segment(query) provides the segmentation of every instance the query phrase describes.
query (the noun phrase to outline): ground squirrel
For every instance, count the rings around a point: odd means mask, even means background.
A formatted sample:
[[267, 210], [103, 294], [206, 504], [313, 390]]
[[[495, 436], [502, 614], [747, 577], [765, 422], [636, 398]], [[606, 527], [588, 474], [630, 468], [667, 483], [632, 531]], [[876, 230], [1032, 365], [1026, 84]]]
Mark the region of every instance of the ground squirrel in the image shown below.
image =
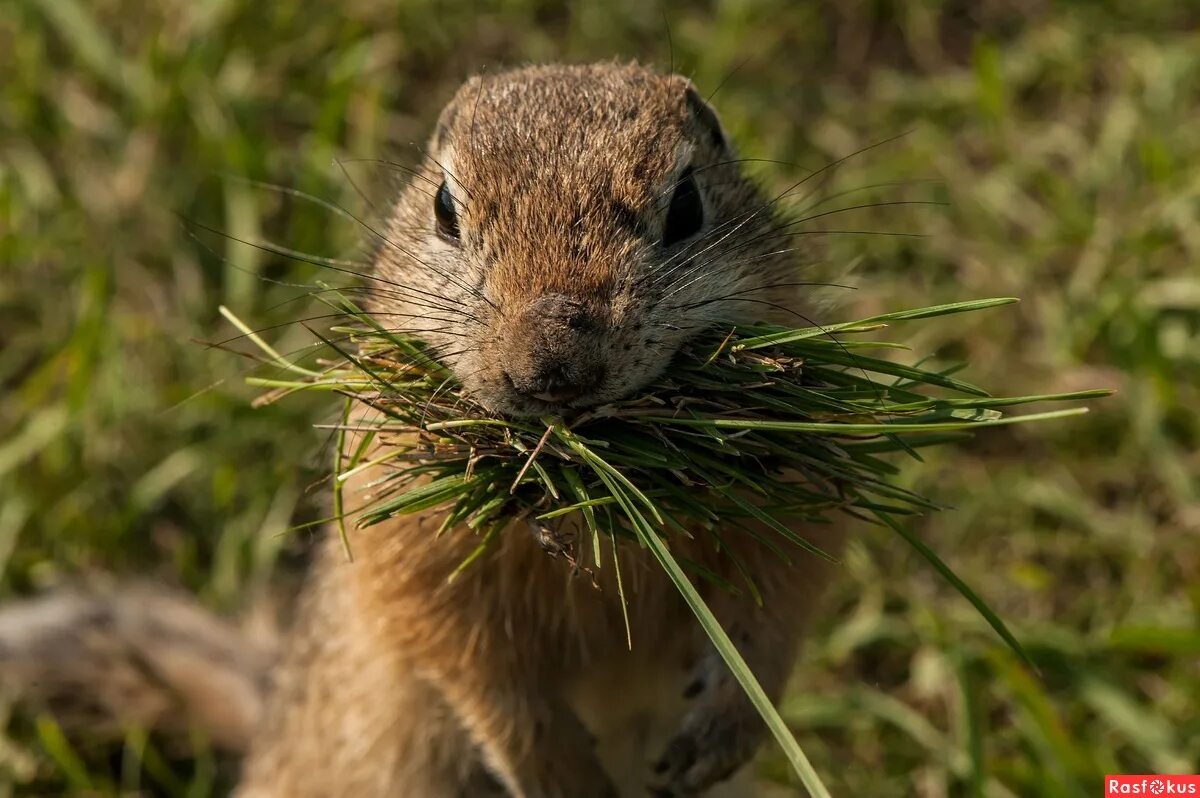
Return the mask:
[[[595, 585], [543, 551], [535, 537], [510, 528], [484, 558], [451, 582], [447, 578], [479, 542], [471, 530], [455, 529], [434, 540], [441, 518], [433, 510], [353, 532], [354, 562], [347, 562], [336, 539], [323, 545], [304, 593], [261, 720], [245, 735], [251, 742], [238, 795], [244, 798], [351, 796], [591, 798], [752, 794], [743, 767], [764, 737], [765, 727], [669, 581], [646, 552], [625, 543], [621, 560], [631, 622], [630, 649], [611, 567], [598, 571]], [[444, 109], [421, 162], [381, 231], [370, 288], [370, 309], [386, 325], [412, 330], [427, 339], [480, 403], [499, 413], [537, 416], [588, 407], [627, 395], [661, 373], [688, 337], [716, 323], [770, 317], [779, 309], [803, 310], [794, 244], [779, 241], [772, 204], [747, 180], [712, 107], [687, 79], [634, 65], [607, 63], [587, 66], [538, 66], [470, 79]], [[724, 536], [755, 575], [764, 603], [706, 586], [705, 597], [772, 698], [779, 697], [828, 565], [798, 550], [789, 564], [742, 531]], [[707, 538], [675, 542], [679, 553], [722, 575], [732, 567]], [[829, 552], [840, 548], [835, 529], [805, 533]]]

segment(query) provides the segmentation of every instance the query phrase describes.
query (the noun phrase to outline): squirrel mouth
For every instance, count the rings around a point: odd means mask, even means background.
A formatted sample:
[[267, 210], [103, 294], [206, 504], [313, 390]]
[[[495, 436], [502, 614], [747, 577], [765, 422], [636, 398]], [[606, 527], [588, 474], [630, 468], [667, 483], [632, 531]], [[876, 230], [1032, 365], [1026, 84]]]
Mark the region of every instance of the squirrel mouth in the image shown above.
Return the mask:
[[607, 369], [599, 364], [584, 367], [574, 363], [556, 362], [517, 373], [502, 367], [493, 379], [493, 386], [482, 403], [491, 409], [508, 415], [528, 417], [562, 413], [594, 406], [608, 399], [604, 390], [607, 382]]
[[590, 381], [585, 385], [536, 385], [540, 390], [533, 392], [515, 381], [507, 372], [501, 370], [492, 386], [474, 392], [473, 398], [488, 412], [516, 418], [537, 418], [549, 415], [560, 416], [585, 411], [612, 400], [603, 378]]
[[589, 409], [606, 401], [602, 399], [589, 400], [585, 397], [575, 398], [568, 400], [554, 400], [518, 393], [512, 393], [503, 397], [499, 403], [489, 402], [484, 405], [494, 412], [517, 418], [535, 418], [550, 415], [564, 415]]

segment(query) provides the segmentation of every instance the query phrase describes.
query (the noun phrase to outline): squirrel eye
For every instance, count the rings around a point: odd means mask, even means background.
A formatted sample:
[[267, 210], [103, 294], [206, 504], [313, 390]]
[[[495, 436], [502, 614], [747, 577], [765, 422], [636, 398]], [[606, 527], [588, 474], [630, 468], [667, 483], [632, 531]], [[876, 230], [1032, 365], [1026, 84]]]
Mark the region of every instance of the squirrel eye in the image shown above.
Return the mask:
[[704, 212], [703, 205], [692, 174], [693, 170], [689, 168], [677, 182], [667, 214], [663, 232], [662, 245], [667, 247], [696, 235], [702, 228], [704, 221]]
[[434, 211], [438, 232], [448, 238], [458, 240], [460, 236], [457, 214], [447, 184], [443, 181], [434, 197]]

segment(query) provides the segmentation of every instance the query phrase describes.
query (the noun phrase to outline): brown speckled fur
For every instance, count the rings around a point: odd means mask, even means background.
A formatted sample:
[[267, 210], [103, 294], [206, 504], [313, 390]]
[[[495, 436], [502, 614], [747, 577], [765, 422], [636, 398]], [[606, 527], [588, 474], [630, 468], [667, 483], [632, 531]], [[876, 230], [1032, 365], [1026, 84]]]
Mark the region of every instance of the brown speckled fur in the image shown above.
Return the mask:
[[[451, 582], [448, 577], [479, 542], [471, 530], [454, 529], [435, 542], [438, 511], [353, 532], [354, 563], [346, 563], [335, 541], [325, 545], [268, 714], [247, 762], [240, 798], [328, 796], [441, 798], [508, 793], [519, 798], [574, 798], [703, 794], [743, 766], [765, 734], [763, 726], [663, 573], [645, 551], [623, 543], [620, 561], [632, 622], [632, 652], [627, 646], [611, 557], [599, 568], [596, 587], [542, 550], [532, 536], [511, 527], [481, 561]], [[712, 112], [686, 79], [611, 63], [578, 67], [538, 66], [467, 81], [443, 113], [418, 177], [400, 196], [379, 253], [372, 310], [436, 344], [479, 401], [503, 413], [534, 414], [564, 409], [516, 392], [508, 376], [568, 344], [573, 366], [594, 369], [601, 381], [569, 406], [591, 405], [619, 397], [659, 374], [689, 333], [717, 320], [763, 316], [762, 306], [719, 299], [762, 286], [761, 299], [796, 307], [795, 289], [764, 288], [787, 278], [796, 261], [769, 253], [783, 247], [761, 237], [773, 222], [760, 194], [741, 174]], [[754, 573], [766, 605], [705, 587], [708, 600], [769, 693], [778, 697], [793, 660], [803, 623], [817, 598], [828, 566], [798, 550], [789, 565], [740, 530], [725, 535]], [[683, 169], [690, 165], [703, 200], [706, 237], [665, 250], [659, 245], [667, 204]], [[673, 541], [678, 553], [739, 581], [710, 538]], [[460, 240], [436, 233], [432, 197], [444, 179], [455, 197]], [[584, 309], [591, 323], [585, 334], [537, 309], [547, 295]], [[805, 532], [821, 546], [838, 551], [837, 531]], [[745, 795], [746, 779], [722, 794]]]
[[[717, 320], [763, 317], [767, 301], [798, 310], [794, 288], [751, 290], [774, 283], [797, 281], [796, 258], [771, 254], [798, 246], [797, 238], [766, 237], [774, 221], [757, 188], [743, 176], [714, 115], [689, 81], [679, 76], [662, 76], [635, 65], [602, 64], [582, 67], [542, 66], [468, 80], [443, 113], [420, 174], [399, 199], [376, 261], [380, 287], [370, 308], [390, 325], [418, 330], [440, 349], [482, 403], [500, 411], [535, 415], [554, 408], [507, 391], [505, 375], [548, 341], [567, 339], [578, 349], [574, 358], [602, 370], [607, 379], [574, 404], [595, 405], [624, 395], [660, 373], [688, 334]], [[672, 191], [689, 165], [703, 199], [709, 235], [664, 251], [658, 244]], [[462, 233], [461, 242], [450, 242], [433, 233], [431, 196], [444, 179], [454, 194]], [[578, 335], [539, 311], [538, 299], [556, 296], [581, 306], [596, 324]], [[735, 293], [737, 300], [713, 301]]]
[[[646, 795], [645, 786], [656, 782], [651, 766], [662, 753], [661, 713], [679, 712], [671, 751], [680, 768], [667, 783], [684, 796], [739, 767], [758, 745], [762, 730], [754, 712], [714, 654], [673, 587], [645, 553], [622, 547], [622, 578], [630, 602], [633, 648], [628, 651], [611, 559], [598, 571], [598, 588], [543, 551], [531, 537], [511, 528], [484, 560], [451, 582], [447, 578], [479, 542], [470, 531], [458, 529], [433, 542], [440, 518], [433, 514], [394, 520], [355, 534], [355, 563], [347, 563], [335, 539], [328, 543], [307, 599], [307, 610], [282, 667], [268, 723], [258, 731], [247, 767], [242, 796], [453, 796], [477, 794], [464, 788], [481, 768], [496, 773], [516, 796]], [[793, 567], [782, 567], [777, 555], [742, 537], [736, 547], [757, 577], [765, 608], [715, 589], [705, 595], [768, 691], [777, 696], [793, 659], [800, 624], [818, 596], [824, 571], [813, 558], [798, 552]], [[619, 772], [605, 773], [577, 716], [586, 718], [602, 750], [640, 732], [644, 737], [640, 763], [618, 756]], [[677, 546], [677, 552], [733, 578], [726, 560], [704, 541]], [[686, 703], [680, 697], [695, 680], [703, 680], [698, 694]], [[826, 532], [814, 540], [836, 551], [836, 537]], [[610, 780], [624, 789], [611, 793]]]

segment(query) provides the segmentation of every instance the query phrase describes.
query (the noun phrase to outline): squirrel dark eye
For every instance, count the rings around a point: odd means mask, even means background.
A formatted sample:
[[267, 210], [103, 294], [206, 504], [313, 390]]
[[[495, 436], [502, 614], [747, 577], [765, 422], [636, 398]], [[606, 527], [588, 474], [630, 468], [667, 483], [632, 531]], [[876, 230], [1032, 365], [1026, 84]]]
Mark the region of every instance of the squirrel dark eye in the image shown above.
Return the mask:
[[704, 221], [704, 211], [702, 201], [690, 167], [677, 182], [667, 214], [663, 232], [662, 245], [667, 247], [696, 235], [702, 228]]
[[456, 240], [460, 239], [460, 233], [457, 214], [447, 184], [443, 181], [434, 197], [434, 213], [438, 231], [443, 236]]

